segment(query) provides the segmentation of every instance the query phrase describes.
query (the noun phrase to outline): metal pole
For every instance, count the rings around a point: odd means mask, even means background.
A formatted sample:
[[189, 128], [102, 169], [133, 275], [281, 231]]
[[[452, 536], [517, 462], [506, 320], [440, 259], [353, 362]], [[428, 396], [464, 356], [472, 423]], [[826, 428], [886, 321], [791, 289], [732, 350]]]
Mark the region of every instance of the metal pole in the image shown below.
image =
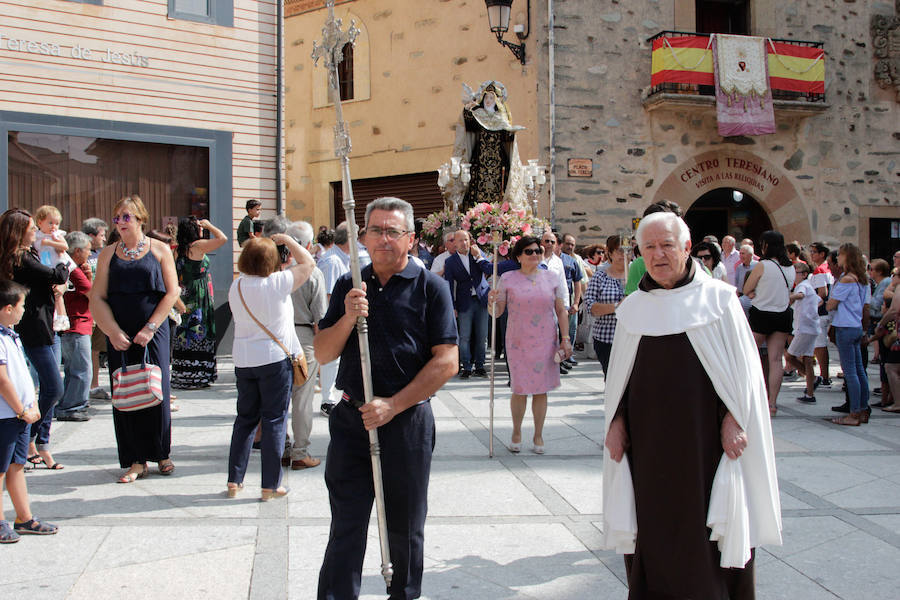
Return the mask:
[[[491, 354], [490, 377], [489, 406], [489, 457], [493, 459], [494, 453], [493, 449], [494, 437], [494, 412], [495, 384], [496, 334], [496, 300], [493, 300], [491, 310]], [[491, 289], [496, 291], [497, 287], [498, 261], [498, 252], [500, 241], [500, 232], [496, 230], [492, 232], [492, 240], [494, 248], [493, 255], [493, 271]]]
[[[312, 57], [316, 64], [321, 56], [329, 73], [329, 86], [336, 112], [335, 137], [335, 155], [341, 159], [343, 206], [349, 230], [351, 273], [354, 288], [361, 289], [362, 285], [358, 246], [358, 228], [355, 217], [355, 202], [353, 196], [349, 165], [349, 154], [351, 150], [351, 142], [348, 128], [343, 118], [337, 67], [343, 59], [343, 48], [346, 43], [354, 43], [359, 31], [352, 21], [346, 33], [341, 30], [342, 21], [334, 18], [334, 0], [326, 0], [329, 13], [323, 32], [322, 44], [315, 42]], [[382, 562], [381, 571], [387, 587], [390, 588], [393, 571], [390, 559], [380, 452], [377, 429], [369, 430], [370, 452], [378, 529]], [[365, 404], [373, 401], [373, 389], [369, 349], [367, 321], [364, 317], [359, 317], [356, 324], [359, 346]]]

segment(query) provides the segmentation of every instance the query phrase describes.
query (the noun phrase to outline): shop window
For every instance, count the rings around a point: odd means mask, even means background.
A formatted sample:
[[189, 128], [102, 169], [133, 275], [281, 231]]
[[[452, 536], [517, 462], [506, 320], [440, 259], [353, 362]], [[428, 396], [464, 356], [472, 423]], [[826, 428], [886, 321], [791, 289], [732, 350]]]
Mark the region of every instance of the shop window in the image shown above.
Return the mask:
[[354, 95], [353, 74], [353, 65], [354, 49], [353, 44], [347, 43], [343, 48], [343, 59], [338, 66], [338, 77], [340, 88], [340, 97], [341, 101], [353, 99]]
[[750, 35], [749, 26], [750, 0], [696, 0], [696, 32], [701, 33], [717, 33], [743, 35]]
[[234, 0], [168, 0], [168, 17], [174, 19], [195, 21], [230, 27], [233, 26]]
[[32, 211], [44, 204], [56, 206], [62, 214], [62, 229], [69, 231], [79, 229], [84, 218], [97, 217], [110, 221], [113, 204], [126, 195], [139, 194], [151, 215], [150, 229], [161, 229], [174, 217], [192, 215], [209, 219], [209, 148], [111, 139], [10, 131], [8, 135], [8, 205]]

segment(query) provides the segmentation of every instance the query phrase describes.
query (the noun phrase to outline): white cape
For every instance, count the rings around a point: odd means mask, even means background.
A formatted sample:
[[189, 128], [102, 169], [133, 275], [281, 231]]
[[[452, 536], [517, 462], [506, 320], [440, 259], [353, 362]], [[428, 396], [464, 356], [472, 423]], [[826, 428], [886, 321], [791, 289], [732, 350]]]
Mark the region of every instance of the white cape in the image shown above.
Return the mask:
[[[617, 310], [617, 323], [606, 384], [606, 433], [616, 412], [631, 375], [641, 336], [659, 336], [685, 333], [720, 398], [747, 435], [747, 447], [740, 458], [732, 460], [723, 454], [714, 478], [707, 519], [711, 540], [717, 541], [723, 568], [743, 568], [750, 557], [750, 549], [764, 544], [781, 545], [782, 522], [766, 389], [757, 349], [746, 319], [732, 286], [713, 279], [700, 269], [696, 269], [693, 281], [683, 287], [636, 292], [626, 297]], [[634, 553], [637, 525], [633, 486], [627, 457], [617, 464], [606, 451], [603, 462], [603, 546], [624, 553]]]

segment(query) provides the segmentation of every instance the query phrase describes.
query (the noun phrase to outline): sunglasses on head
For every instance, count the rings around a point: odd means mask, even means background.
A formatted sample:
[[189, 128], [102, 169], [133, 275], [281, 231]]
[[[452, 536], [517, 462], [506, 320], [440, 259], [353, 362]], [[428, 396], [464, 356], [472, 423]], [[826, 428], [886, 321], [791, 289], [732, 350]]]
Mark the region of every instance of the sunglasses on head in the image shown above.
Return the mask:
[[115, 216], [112, 220], [115, 225], [121, 222], [128, 223], [132, 221], [135, 217], [129, 213], [125, 213], [120, 216]]
[[523, 250], [524, 255], [529, 255], [529, 256], [533, 255], [542, 254], [543, 253], [542, 249], [528, 248], [527, 248]]

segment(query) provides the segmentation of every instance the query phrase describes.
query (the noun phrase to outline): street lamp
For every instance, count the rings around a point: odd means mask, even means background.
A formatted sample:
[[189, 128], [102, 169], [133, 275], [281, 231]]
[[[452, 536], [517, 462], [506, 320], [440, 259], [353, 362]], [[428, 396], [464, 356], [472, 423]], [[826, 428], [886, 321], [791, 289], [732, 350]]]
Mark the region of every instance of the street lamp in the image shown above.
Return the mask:
[[490, 30], [496, 35], [498, 43], [508, 48], [523, 65], [526, 63], [525, 56], [525, 46], [524, 41], [528, 36], [530, 32], [530, 0], [528, 0], [528, 4], [526, 9], [528, 21], [528, 32], [523, 32], [523, 26], [518, 25], [514, 28], [517, 36], [522, 43], [518, 44], [510, 43], [503, 39], [503, 35], [508, 31], [510, 18], [511, 7], [513, 0], [485, 0], [485, 4], [487, 8]]

